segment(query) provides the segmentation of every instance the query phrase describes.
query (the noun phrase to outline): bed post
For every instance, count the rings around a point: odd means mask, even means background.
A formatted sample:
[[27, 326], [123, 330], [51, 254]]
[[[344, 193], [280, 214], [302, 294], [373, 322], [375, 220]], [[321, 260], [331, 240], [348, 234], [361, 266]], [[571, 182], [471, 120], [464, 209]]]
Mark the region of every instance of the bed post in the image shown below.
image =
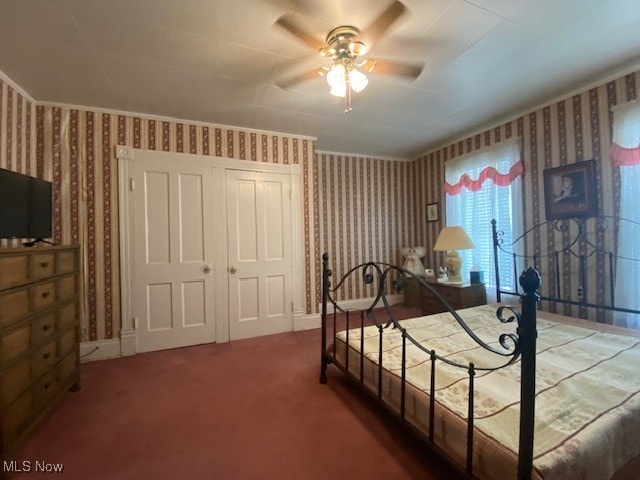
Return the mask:
[[326, 331], [327, 309], [327, 305], [329, 285], [329, 279], [331, 272], [328, 267], [328, 253], [325, 252], [322, 256], [322, 296], [321, 319], [321, 360], [320, 383], [325, 385], [326, 381], [326, 371], [327, 367], [326, 352]]
[[518, 480], [530, 480], [532, 476], [533, 450], [534, 438], [535, 398], [536, 355], [537, 319], [537, 303], [539, 299], [537, 292], [541, 284], [541, 278], [538, 272], [533, 268], [529, 268], [521, 274], [519, 280], [524, 292], [521, 296], [522, 306], [522, 313], [517, 330], [519, 338], [519, 343], [521, 354], [521, 399], [519, 445]]
[[501, 303], [500, 282], [499, 275], [498, 252], [498, 246], [497, 221], [494, 219], [491, 220], [492, 230], [493, 247], [494, 261], [495, 274], [496, 292], [496, 301]]

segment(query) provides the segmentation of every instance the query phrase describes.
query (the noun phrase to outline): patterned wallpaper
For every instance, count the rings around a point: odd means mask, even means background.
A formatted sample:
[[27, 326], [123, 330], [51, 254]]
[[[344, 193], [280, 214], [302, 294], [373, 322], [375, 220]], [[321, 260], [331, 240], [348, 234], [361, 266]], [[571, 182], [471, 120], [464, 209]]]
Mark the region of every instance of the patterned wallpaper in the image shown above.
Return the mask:
[[[1, 167], [41, 177], [54, 182], [54, 242], [59, 243], [79, 243], [82, 247], [85, 272], [83, 341], [118, 338], [121, 324], [120, 311], [117, 164], [114, 145], [131, 145], [136, 148], [217, 156], [260, 162], [301, 164], [303, 172], [303, 202], [306, 300], [306, 314], [316, 313], [320, 290], [320, 255], [325, 250], [330, 252], [336, 272], [351, 259], [363, 260], [373, 258], [400, 262], [399, 249], [408, 237], [409, 213], [412, 207], [410, 191], [399, 188], [406, 185], [410, 170], [410, 163], [364, 157], [315, 154], [315, 143], [307, 138], [272, 134], [184, 122], [158, 120], [142, 116], [100, 112], [47, 105], [37, 107], [0, 79], [0, 135]], [[348, 289], [350, 299], [374, 294], [359, 284]], [[19, 245], [19, 241], [3, 242], [2, 246]]]
[[[45, 170], [51, 170], [54, 183], [54, 241], [62, 243], [81, 243], [85, 259], [86, 319], [84, 340], [100, 340], [120, 337], [120, 314], [117, 164], [114, 146], [120, 144], [131, 145], [135, 148], [218, 156], [260, 162], [301, 164], [303, 168], [303, 194], [306, 209], [315, 202], [310, 173], [313, 161], [314, 142], [307, 138], [292, 137], [175, 121], [166, 121], [138, 116], [123, 115], [40, 105], [37, 110], [38, 115], [38, 162], [45, 164]], [[312, 252], [317, 250], [314, 243], [314, 222], [310, 219], [305, 224], [305, 273], [308, 287], [313, 289], [315, 277], [310, 270]]]
[[[610, 108], [635, 99], [640, 88], [640, 72], [635, 72], [542, 108], [494, 128], [433, 150], [416, 160], [413, 166], [417, 208], [414, 212], [414, 221], [417, 226], [417, 242], [432, 246], [445, 219], [432, 223], [426, 223], [426, 203], [436, 202], [444, 206], [444, 162], [453, 158], [513, 137], [522, 137], [525, 169], [523, 180], [523, 197], [525, 230], [545, 220], [543, 182], [543, 171], [549, 168], [592, 159], [596, 161], [597, 202], [600, 214], [615, 215], [619, 210], [619, 169], [614, 167], [609, 159], [613, 115]], [[598, 303], [609, 300], [608, 267], [602, 259], [593, 257], [588, 267], [588, 285], [587, 300]], [[565, 234], [548, 229], [526, 240], [525, 247], [528, 255], [545, 249]], [[563, 272], [562, 287], [565, 298], [574, 293], [579, 284], [578, 275], [572, 265], [571, 270], [560, 268]], [[553, 257], [539, 265], [544, 279], [543, 288], [552, 289], [556, 272]], [[595, 239], [596, 245], [613, 250], [614, 235], [599, 233]], [[425, 263], [437, 265], [441, 259], [429, 248]], [[561, 313], [585, 316], [584, 308], [561, 308]], [[604, 312], [599, 311], [595, 318], [600, 321], [606, 320]], [[581, 253], [586, 252], [586, 246], [580, 245]], [[568, 266], [567, 258], [562, 260]], [[552, 304], [549, 309], [555, 311]]]
[[[36, 131], [36, 108], [34, 103], [9, 85], [0, 78], [0, 168], [6, 169], [34, 176], [42, 176], [42, 172], [38, 172], [35, 159]], [[18, 243], [1, 240], [0, 246]]]
[[[319, 195], [320, 203], [314, 206], [314, 214], [318, 219], [320, 243], [326, 246], [330, 257], [331, 268], [338, 274], [344, 274], [351, 267], [370, 260], [374, 260], [397, 264], [404, 263], [399, 251], [402, 247], [411, 246], [413, 201], [409, 180], [411, 176], [411, 161], [390, 160], [359, 156], [318, 153], [314, 176], [319, 177], [324, 195]], [[349, 281], [339, 293], [338, 300], [375, 297], [372, 284], [365, 286], [358, 277]], [[314, 266], [318, 276], [322, 266], [318, 264]], [[321, 298], [318, 290], [316, 298]]]
[[[83, 248], [85, 276], [83, 341], [118, 338], [120, 329], [117, 165], [114, 145], [125, 144], [144, 149], [202, 154], [263, 162], [302, 164], [305, 258], [306, 314], [316, 313], [320, 290], [320, 253], [328, 250], [335, 272], [343, 271], [346, 265], [373, 259], [402, 264], [401, 246], [424, 245], [427, 249], [425, 264], [436, 266], [440, 260], [430, 249], [444, 221], [442, 207], [439, 222], [426, 222], [426, 204], [436, 202], [443, 206], [444, 161], [514, 136], [522, 137], [526, 172], [523, 191], [526, 227], [544, 220], [542, 173], [545, 168], [594, 158], [597, 162], [600, 212], [614, 214], [619, 206], [616, 195], [619, 173], [607, 161], [613, 106], [635, 98], [640, 85], [640, 73], [636, 72], [520, 117], [490, 130], [438, 148], [411, 162], [316, 152], [311, 139], [177, 121], [165, 121], [138, 115], [125, 115], [47, 105], [38, 106], [0, 79], [0, 166], [54, 181], [54, 239], [60, 243], [80, 243]], [[589, 289], [590, 301], [609, 298], [600, 264], [589, 270], [597, 288]], [[370, 297], [373, 292], [356, 280], [346, 288], [346, 298]], [[538, 236], [526, 244], [528, 253], [552, 241], [556, 233]], [[554, 273], [552, 264], [542, 265], [545, 278]], [[573, 291], [572, 277], [566, 278], [566, 290]], [[597, 241], [606, 246], [612, 239], [600, 236]]]

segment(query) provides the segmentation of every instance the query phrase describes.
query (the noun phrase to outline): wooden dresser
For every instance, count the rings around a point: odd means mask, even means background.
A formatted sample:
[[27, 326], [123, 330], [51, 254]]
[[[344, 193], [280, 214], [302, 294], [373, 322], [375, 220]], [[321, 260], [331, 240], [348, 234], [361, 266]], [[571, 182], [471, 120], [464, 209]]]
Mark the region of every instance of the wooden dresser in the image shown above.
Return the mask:
[[[486, 304], [486, 292], [484, 284], [454, 284], [432, 283], [428, 283], [449, 302], [456, 310]], [[427, 288], [421, 287], [420, 292], [420, 305], [423, 315], [433, 314], [442, 312], [447, 310], [442, 304]]]
[[80, 319], [79, 296], [80, 279], [79, 272], [79, 250], [77, 246], [67, 247], [14, 248], [0, 249], [0, 443], [1, 461], [10, 460], [20, 445], [68, 389], [79, 390], [79, 331]]

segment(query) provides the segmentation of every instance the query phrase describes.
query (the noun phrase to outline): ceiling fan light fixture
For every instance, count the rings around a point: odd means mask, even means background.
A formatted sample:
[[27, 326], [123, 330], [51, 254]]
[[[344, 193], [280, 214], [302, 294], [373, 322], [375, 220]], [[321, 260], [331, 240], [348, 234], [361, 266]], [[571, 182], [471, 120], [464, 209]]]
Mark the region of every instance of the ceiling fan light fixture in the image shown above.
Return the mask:
[[338, 96], [344, 96], [344, 92], [340, 95], [338, 92], [343, 92], [346, 90], [345, 71], [345, 67], [341, 64], [334, 64], [329, 71], [326, 76], [327, 82], [331, 88], [331, 94]]
[[354, 69], [349, 72], [349, 78], [352, 89], [357, 93], [361, 92], [368, 85], [369, 81], [366, 75], [358, 70]]
[[339, 97], [345, 97], [346, 95], [346, 84], [341, 84], [343, 85], [333, 86], [331, 87], [330, 92], [331, 95]]
[[331, 88], [330, 94], [342, 97], [346, 96], [347, 82], [355, 93], [359, 93], [367, 86], [369, 81], [366, 75], [357, 69], [349, 69], [347, 74], [347, 70], [344, 65], [339, 63], [332, 66], [326, 76], [327, 82]]
[[318, 76], [326, 76], [331, 95], [344, 97], [344, 113], [351, 111], [352, 94], [362, 92], [369, 83], [368, 74], [386, 74], [416, 80], [423, 70], [423, 66], [400, 62], [361, 58], [368, 53], [368, 48], [359, 38], [365, 39], [367, 43], [376, 42], [385, 35], [401, 16], [405, 14], [407, 8], [401, 0], [386, 0], [390, 4], [369, 25], [363, 32], [353, 25], [340, 25], [329, 31], [323, 46], [315, 36], [293, 20], [294, 16], [290, 14], [283, 15], [275, 23], [299, 40], [315, 49], [321, 57], [333, 60], [330, 64], [294, 77], [291, 81], [280, 84], [281, 88], [288, 88], [292, 85], [306, 81]]

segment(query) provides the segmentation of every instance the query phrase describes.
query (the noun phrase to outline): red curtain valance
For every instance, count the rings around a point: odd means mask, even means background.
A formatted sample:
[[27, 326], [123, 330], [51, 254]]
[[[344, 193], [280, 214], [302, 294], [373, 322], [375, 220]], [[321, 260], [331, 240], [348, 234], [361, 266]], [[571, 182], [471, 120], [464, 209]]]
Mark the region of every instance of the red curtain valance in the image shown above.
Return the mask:
[[475, 181], [466, 174], [462, 175], [459, 182], [454, 185], [445, 182], [445, 192], [449, 195], [457, 195], [464, 189], [472, 191], [477, 191], [481, 189], [483, 183], [488, 180], [492, 180], [495, 185], [502, 186], [508, 186], [524, 172], [524, 166], [522, 160], [512, 165], [508, 172], [504, 174], [499, 173], [495, 167], [489, 166], [482, 170]]
[[633, 148], [627, 148], [623, 147], [613, 142], [611, 149], [610, 155], [613, 161], [614, 165], [619, 166], [625, 166], [640, 165], [640, 145]]

